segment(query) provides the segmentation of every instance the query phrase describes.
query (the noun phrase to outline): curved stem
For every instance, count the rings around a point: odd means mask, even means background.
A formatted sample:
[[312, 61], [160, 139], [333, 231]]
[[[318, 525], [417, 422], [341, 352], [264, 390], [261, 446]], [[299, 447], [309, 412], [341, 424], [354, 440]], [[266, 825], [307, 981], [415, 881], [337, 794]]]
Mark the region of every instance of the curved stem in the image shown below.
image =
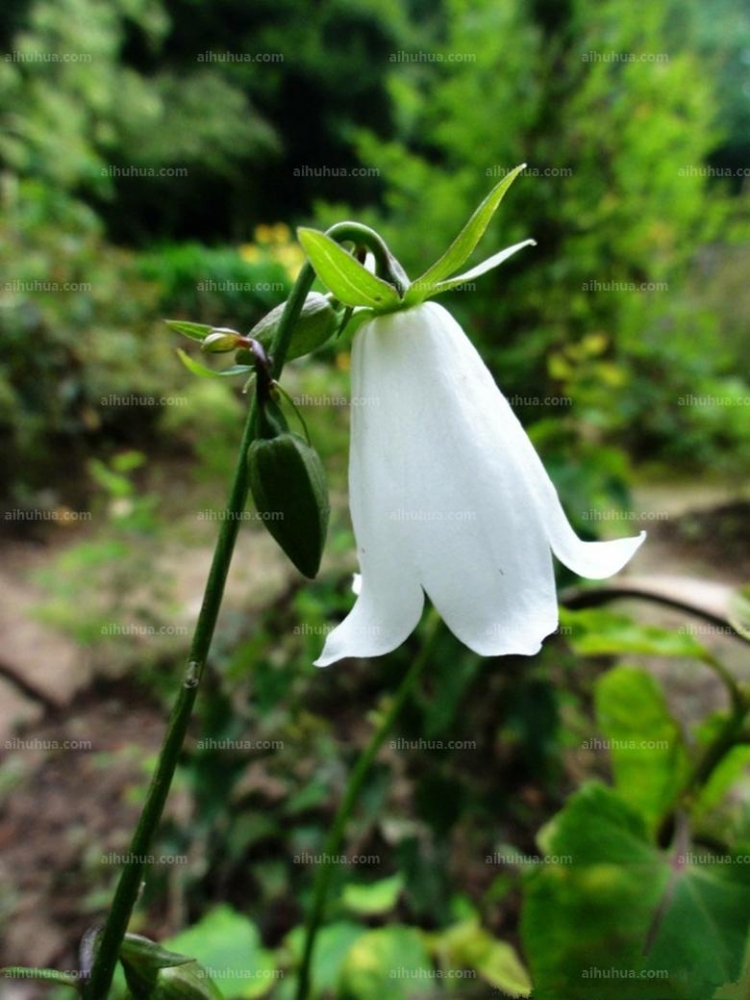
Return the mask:
[[329, 888], [335, 865], [331, 859], [339, 854], [347, 824], [364, 781], [371, 766], [427, 662], [440, 625], [440, 619], [436, 611], [432, 608], [425, 641], [404, 677], [369, 743], [359, 757], [353, 769], [330, 831], [324, 845], [324, 860], [317, 874], [314, 887], [313, 903], [305, 926], [305, 941], [295, 1000], [307, 1000], [309, 994], [311, 966], [316, 936], [323, 918]]
[[[365, 246], [373, 253], [379, 273], [386, 279], [392, 282], [401, 295], [408, 285], [408, 280], [400, 265], [378, 233], [364, 225], [352, 222], [341, 222], [333, 225], [326, 231], [326, 235], [340, 243], [352, 242], [359, 246]], [[270, 372], [273, 379], [279, 378], [289, 347], [295, 323], [315, 279], [315, 272], [311, 265], [306, 262], [299, 273], [270, 346], [271, 364]]]
[[404, 295], [410, 284], [409, 280], [400, 263], [394, 256], [385, 242], [377, 232], [369, 227], [359, 223], [349, 222], [336, 223], [325, 234], [339, 242], [352, 242], [359, 246], [363, 246], [372, 252], [376, 265], [376, 273], [385, 280], [393, 284], [400, 296]]

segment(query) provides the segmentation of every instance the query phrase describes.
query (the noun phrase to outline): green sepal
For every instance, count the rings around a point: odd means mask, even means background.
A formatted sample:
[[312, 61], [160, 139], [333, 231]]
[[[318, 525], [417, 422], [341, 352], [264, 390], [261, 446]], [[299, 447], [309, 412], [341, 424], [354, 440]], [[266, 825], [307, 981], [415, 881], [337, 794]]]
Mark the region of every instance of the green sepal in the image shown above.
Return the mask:
[[349, 253], [324, 233], [309, 228], [299, 228], [298, 237], [318, 277], [341, 303], [349, 307], [364, 306], [383, 311], [397, 308], [402, 305], [402, 300], [395, 288], [369, 271]]
[[215, 328], [209, 325], [179, 320], [165, 320], [164, 322], [175, 332], [194, 340], [199, 341], [203, 341]]
[[445, 253], [419, 278], [414, 282], [405, 297], [405, 304], [414, 306], [434, 294], [437, 285], [455, 273], [468, 259], [486, 230], [504, 195], [515, 179], [526, 167], [525, 163], [518, 166], [501, 180], [492, 190], [479, 206]]
[[170, 951], [162, 947], [155, 942], [141, 935], [127, 933], [123, 941], [120, 950], [120, 957], [122, 961], [158, 970], [159, 969], [182, 965], [195, 960], [191, 957]]
[[230, 377], [255, 371], [252, 365], [235, 365], [223, 370], [215, 370], [207, 367], [198, 362], [181, 349], [177, 349], [177, 353], [185, 367], [192, 373], [200, 377]]
[[[307, 296], [299, 317], [295, 325], [285, 360], [293, 360], [313, 352], [322, 346], [336, 333], [340, 320], [340, 314], [333, 306], [328, 297], [318, 292], [311, 292]], [[266, 351], [270, 354], [275, 333], [287, 303], [282, 303], [261, 319], [249, 333], [249, 337], [259, 341]]]
[[247, 455], [249, 483], [254, 502], [266, 528], [300, 572], [312, 580], [318, 572], [327, 533], [330, 510], [325, 472], [317, 452], [295, 433], [285, 432], [275, 437], [257, 439], [251, 444]]
[[59, 985], [63, 985], [75, 987], [79, 987], [79, 982], [77, 978], [69, 974], [54, 969], [42, 968], [14, 967], [0, 968], [0, 976], [7, 978], [13, 978], [50, 981]]
[[148, 938], [133, 934], [127, 934], [121, 947], [120, 956], [127, 984], [134, 1000], [221, 1000], [221, 994], [206, 969], [191, 957], [167, 950]]
[[149, 1000], [224, 1000], [223, 994], [206, 968], [196, 961], [175, 967], [166, 968], [159, 973], [156, 991]]
[[349, 318], [342, 330], [341, 334], [353, 337], [362, 325], [374, 318], [377, 314], [372, 310], [368, 309], [357, 309]]
[[133, 1000], [223, 1000], [223, 995], [207, 970], [196, 961], [191, 959], [177, 966], [167, 966], [157, 970], [143, 971], [123, 962], [123, 966], [127, 985]]
[[495, 254], [483, 262], [461, 275], [438, 283], [434, 286], [428, 297], [456, 288], [484, 274], [498, 266], [522, 248], [536, 245], [536, 241], [528, 239]]

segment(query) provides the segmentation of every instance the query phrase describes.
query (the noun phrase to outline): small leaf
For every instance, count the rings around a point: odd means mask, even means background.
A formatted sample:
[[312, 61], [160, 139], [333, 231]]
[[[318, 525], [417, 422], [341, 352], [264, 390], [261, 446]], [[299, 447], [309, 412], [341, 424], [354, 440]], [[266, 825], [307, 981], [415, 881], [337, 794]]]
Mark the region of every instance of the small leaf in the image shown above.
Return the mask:
[[44, 980], [63, 985], [77, 987], [79, 984], [77, 978], [71, 975], [54, 969], [42, 968], [12, 967], [0, 968], [0, 976], [7, 978], [13, 978], [37, 980]]
[[380, 310], [398, 307], [402, 301], [394, 287], [370, 272], [349, 253], [327, 235], [312, 229], [299, 228], [298, 237], [320, 279], [342, 304], [350, 307], [365, 306]]
[[416, 929], [397, 925], [390, 925], [369, 932], [359, 938], [349, 950], [343, 966], [339, 994], [340, 1000], [415, 1000], [420, 997], [435, 997], [435, 972], [421, 935]]
[[505, 193], [518, 175], [525, 169], [526, 164], [521, 164], [500, 181], [479, 206], [443, 256], [426, 271], [413, 285], [412, 289], [416, 286], [417, 290], [413, 295], [411, 290], [407, 293], [406, 300], [412, 305], [424, 300], [428, 293], [428, 289], [454, 274], [465, 262], [474, 250], [489, 224]]
[[688, 758], [679, 724], [671, 715], [662, 689], [651, 674], [635, 667], [618, 666], [597, 680], [595, 696], [597, 720], [608, 745], [616, 787], [622, 799], [641, 814], [654, 835], [663, 817], [673, 805], [687, 776]]
[[476, 918], [470, 918], [452, 926], [435, 938], [435, 948], [442, 965], [454, 970], [474, 970], [488, 983], [503, 995], [514, 997], [529, 997], [532, 985], [528, 974], [513, 947], [506, 942], [497, 939], [484, 929]]
[[345, 886], [342, 896], [342, 903], [346, 908], [355, 913], [365, 915], [378, 915], [386, 913], [393, 909], [403, 888], [403, 879], [401, 875], [397, 875], [368, 884], [360, 884], [352, 883]]
[[488, 272], [498, 266], [519, 250], [527, 246], [536, 246], [536, 240], [528, 239], [499, 252], [460, 276], [439, 282], [433, 286], [426, 297], [431, 297], [436, 294], [453, 289]]
[[152, 940], [140, 935], [127, 933], [120, 949], [120, 956], [123, 961], [139, 964], [151, 969], [159, 969], [183, 965], [195, 960], [191, 957], [167, 950]]
[[728, 619], [730, 624], [740, 636], [750, 642], [750, 584], [735, 590], [730, 599], [730, 606], [728, 615]]
[[561, 624], [567, 628], [567, 641], [575, 653], [582, 656], [593, 656], [631, 654], [694, 658], [705, 661], [708, 657], [706, 649], [687, 631], [669, 630], [655, 626], [637, 624], [628, 618], [603, 609], [589, 609], [573, 611], [561, 608], [560, 617]]
[[219, 993], [210, 977], [214, 975], [221, 985], [221, 992], [229, 998], [246, 998], [250, 1000], [266, 996], [277, 977], [276, 963], [273, 954], [262, 947], [259, 931], [254, 923], [225, 904], [208, 912], [201, 920], [166, 943], [171, 949], [195, 955], [200, 965], [195, 970], [191, 964], [160, 973], [160, 984], [165, 976], [169, 980], [177, 980], [180, 970], [185, 970], [204, 982], [205, 987]]
[[183, 335], [189, 338], [200, 342], [214, 330], [213, 326], [186, 321], [176, 320], [165, 320], [164, 322], [174, 331]]
[[[367, 928], [349, 921], [337, 921], [321, 928], [317, 936], [313, 954], [311, 971], [312, 995], [316, 997], [329, 994], [333, 996], [337, 987], [342, 967], [348, 953], [355, 942], [367, 933]], [[294, 959], [294, 964], [299, 966], [304, 948], [305, 934], [303, 926], [297, 926], [287, 936], [285, 942]]]
[[[725, 754], [721, 761], [713, 770], [710, 777], [698, 794], [693, 813], [694, 820], [698, 820], [711, 814], [726, 796], [728, 791], [745, 775], [750, 773], [750, 745], [744, 744], [735, 746]], [[742, 808], [742, 799], [738, 796], [738, 808]]]
[[177, 348], [177, 353], [184, 365], [191, 373], [201, 377], [230, 377], [243, 374], [254, 371], [253, 367], [249, 365], [234, 365], [226, 369], [219, 371], [209, 368], [196, 361], [185, 352]]

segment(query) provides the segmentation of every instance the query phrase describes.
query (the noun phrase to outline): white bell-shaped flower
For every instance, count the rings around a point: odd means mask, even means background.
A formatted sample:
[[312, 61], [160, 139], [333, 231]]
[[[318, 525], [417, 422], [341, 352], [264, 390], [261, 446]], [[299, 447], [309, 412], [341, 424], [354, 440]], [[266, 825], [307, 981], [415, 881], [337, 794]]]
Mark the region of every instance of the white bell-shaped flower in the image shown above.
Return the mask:
[[365, 323], [356, 334], [352, 355], [352, 430], [349, 474], [351, 511], [361, 575], [359, 594], [350, 615], [330, 633], [317, 665], [324, 666], [346, 657], [370, 657], [389, 653], [406, 639], [419, 622], [426, 592], [453, 634], [480, 655], [534, 654], [559, 624], [552, 554], [580, 576], [599, 579], [620, 571], [646, 536], [597, 542], [581, 541], [569, 524], [555, 488], [528, 437], [473, 345], [450, 314], [441, 305], [428, 301], [405, 310], [380, 315]]

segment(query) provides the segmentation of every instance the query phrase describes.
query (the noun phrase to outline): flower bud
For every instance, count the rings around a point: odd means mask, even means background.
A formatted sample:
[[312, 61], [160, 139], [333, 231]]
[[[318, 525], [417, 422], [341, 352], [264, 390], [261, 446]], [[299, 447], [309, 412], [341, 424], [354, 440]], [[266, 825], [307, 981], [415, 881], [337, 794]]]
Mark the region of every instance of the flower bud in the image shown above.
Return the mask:
[[[337, 330], [340, 320], [340, 316], [326, 296], [316, 292], [311, 292], [307, 296], [294, 330], [286, 360], [292, 360], [312, 352], [325, 343]], [[279, 323], [285, 307], [285, 302], [270, 311], [250, 332], [249, 336], [259, 341], [267, 351], [270, 351], [274, 334]]]
[[201, 344], [201, 351], [208, 353], [217, 353], [228, 352], [236, 349], [243, 338], [235, 331], [220, 329], [216, 329], [204, 338]]
[[323, 467], [317, 452], [298, 435], [286, 431], [274, 437], [256, 439], [250, 447], [247, 456], [250, 488], [256, 507], [267, 529], [297, 568], [309, 579], [317, 575], [325, 542], [330, 511], [327, 486]]

